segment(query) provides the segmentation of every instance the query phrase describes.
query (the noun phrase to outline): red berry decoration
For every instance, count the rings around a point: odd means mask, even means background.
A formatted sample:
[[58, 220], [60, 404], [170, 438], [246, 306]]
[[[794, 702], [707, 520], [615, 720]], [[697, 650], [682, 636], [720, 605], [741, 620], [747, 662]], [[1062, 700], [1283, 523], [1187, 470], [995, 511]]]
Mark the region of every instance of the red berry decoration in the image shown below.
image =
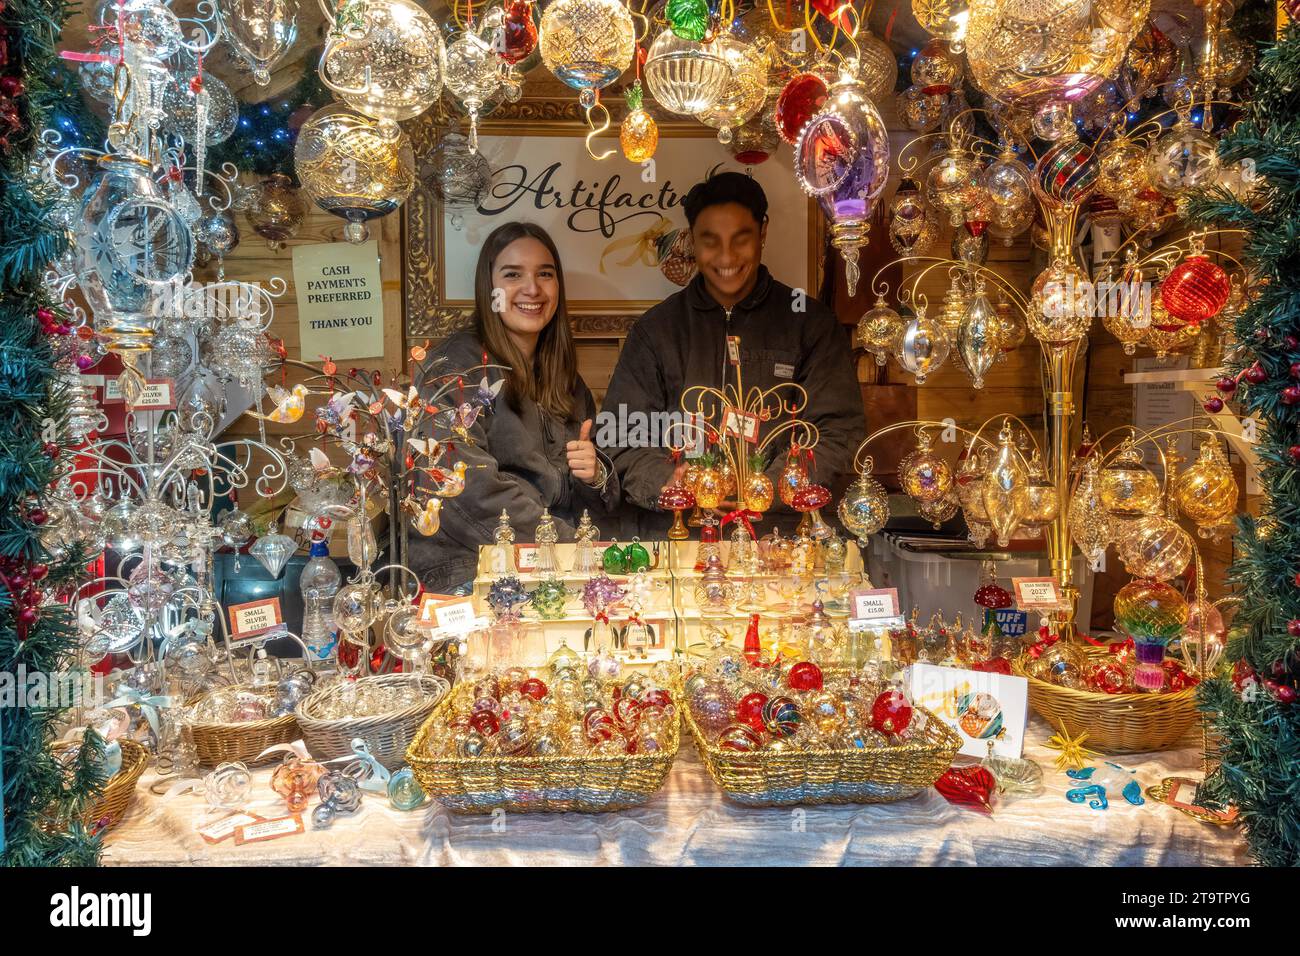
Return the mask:
[[757, 692], [747, 694], [737, 705], [736, 716], [737, 722], [748, 726], [757, 731], [762, 732], [765, 728], [763, 717], [763, 709], [768, 700], [767, 695]]
[[1293, 378], [1300, 379], [1300, 361], [1297, 361], [1290, 364], [1290, 373]]
[[1236, 392], [1237, 384], [1235, 379], [1230, 376], [1225, 376], [1218, 379], [1216, 383], [1216, 388], [1225, 395], [1231, 395]]
[[1175, 267], [1161, 285], [1161, 301], [1169, 315], [1186, 323], [1199, 324], [1216, 316], [1227, 302], [1231, 289], [1231, 284], [1227, 273], [1219, 266], [1203, 255], [1191, 255]]
[[1282, 684], [1278, 684], [1273, 690], [1274, 695], [1279, 702], [1283, 704], [1294, 704], [1297, 699], [1297, 690], [1293, 686]]
[[37, 508], [28, 512], [28, 519], [33, 525], [40, 526], [46, 522], [48, 515], [43, 509]]
[[1284, 337], [1283, 341], [1285, 348], [1289, 351], [1295, 351], [1300, 348], [1300, 338], [1298, 338], [1292, 334], [1288, 334]]
[[518, 690], [522, 695], [530, 698], [536, 701], [542, 700], [548, 693], [548, 689], [545, 683], [541, 680], [537, 678], [529, 678], [520, 683]]
[[1294, 637], [1300, 637], [1300, 619], [1291, 619], [1287, 625], [1288, 633]]
[[1256, 678], [1256, 674], [1252, 666], [1244, 659], [1240, 659], [1234, 665], [1232, 670], [1231, 679], [1235, 689], [1241, 691], [1246, 683]]
[[798, 691], [806, 691], [821, 690], [823, 686], [823, 676], [820, 668], [814, 663], [807, 661], [802, 661], [793, 665], [787, 675], [787, 685], [790, 689]]
[[910, 725], [913, 713], [913, 708], [901, 692], [891, 690], [879, 694], [872, 705], [871, 718], [873, 728], [883, 734], [898, 735]]
[[1300, 402], [1300, 385], [1291, 385], [1283, 389], [1281, 393], [1281, 400], [1283, 404], [1290, 405], [1294, 405]]
[[1289, 454], [1293, 461], [1293, 462], [1300, 463], [1300, 445], [1294, 445], [1289, 447]]
[[1203, 402], [1203, 407], [1205, 411], [1211, 414], [1216, 414], [1222, 411], [1224, 407], [1224, 401], [1216, 396], [1213, 396]]
[[49, 569], [47, 565], [43, 563], [32, 564], [29, 570], [31, 579], [35, 581], [43, 580], [48, 574]]
[[1267, 380], [1267, 373], [1258, 362], [1246, 369], [1243, 374], [1247, 381], [1251, 384], [1257, 385], [1262, 384]]
[[25, 625], [29, 626], [35, 623], [37, 619], [37, 610], [33, 607], [25, 607], [19, 612], [18, 617], [19, 622]]

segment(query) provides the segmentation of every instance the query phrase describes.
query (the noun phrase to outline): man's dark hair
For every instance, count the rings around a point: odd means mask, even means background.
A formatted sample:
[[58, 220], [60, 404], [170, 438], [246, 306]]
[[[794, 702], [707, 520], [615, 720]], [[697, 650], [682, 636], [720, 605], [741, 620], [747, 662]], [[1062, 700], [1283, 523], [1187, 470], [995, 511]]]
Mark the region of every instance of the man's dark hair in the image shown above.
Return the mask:
[[766, 221], [768, 206], [768, 200], [761, 186], [751, 177], [739, 172], [727, 171], [717, 173], [692, 187], [685, 197], [682, 204], [689, 224], [692, 228], [699, 214], [708, 207], [730, 203], [736, 203], [748, 209], [760, 226]]

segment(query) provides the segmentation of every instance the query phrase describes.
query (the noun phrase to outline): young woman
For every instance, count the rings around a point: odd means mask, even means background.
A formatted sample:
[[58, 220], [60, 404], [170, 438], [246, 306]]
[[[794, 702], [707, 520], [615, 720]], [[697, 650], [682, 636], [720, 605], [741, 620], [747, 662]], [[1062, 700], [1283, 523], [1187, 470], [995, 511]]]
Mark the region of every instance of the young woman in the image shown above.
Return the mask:
[[591, 440], [596, 409], [591, 393], [577, 372], [575, 348], [566, 309], [563, 273], [555, 244], [544, 229], [528, 222], [511, 222], [498, 227], [485, 240], [476, 266], [474, 330], [453, 334], [433, 354], [448, 371], [473, 368], [484, 363], [504, 367], [488, 371], [488, 381], [505, 381], [491, 409], [484, 409], [468, 432], [474, 443], [456, 441], [456, 456], [467, 464], [463, 492], [442, 502], [440, 531], [430, 538], [411, 538], [410, 563], [430, 591], [448, 593], [471, 583], [476, 574], [479, 546], [493, 543], [495, 528], [504, 509], [519, 542], [532, 542], [544, 507], [553, 516], [561, 541], [573, 541], [574, 526], [585, 508], [596, 520], [616, 507], [620, 496], [612, 468]]

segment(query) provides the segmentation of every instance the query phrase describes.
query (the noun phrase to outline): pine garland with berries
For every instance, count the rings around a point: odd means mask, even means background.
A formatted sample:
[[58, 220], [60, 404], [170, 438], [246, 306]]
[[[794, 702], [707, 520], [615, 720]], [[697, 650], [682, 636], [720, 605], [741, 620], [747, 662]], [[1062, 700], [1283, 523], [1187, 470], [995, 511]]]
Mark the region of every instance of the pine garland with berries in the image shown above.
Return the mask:
[[1300, 342], [1300, 27], [1292, 23], [1278, 42], [1260, 53], [1244, 118], [1219, 144], [1223, 163], [1253, 163], [1255, 187], [1244, 203], [1220, 188], [1198, 198], [1189, 210], [1198, 220], [1237, 226], [1247, 231], [1243, 256], [1258, 280], [1254, 299], [1236, 320], [1237, 349], [1217, 390], [1238, 403], [1241, 417], [1256, 416], [1264, 426], [1257, 448], [1266, 503], [1259, 518], [1242, 517], [1231, 576], [1241, 603], [1226, 650], [1232, 674], [1202, 683], [1198, 699], [1220, 741], [1213, 756], [1218, 766], [1201, 789], [1202, 800], [1215, 806], [1237, 806], [1252, 855], [1265, 866], [1300, 865], [1300, 647]]
[[[51, 227], [48, 216], [54, 190], [32, 171], [43, 130], [62, 93], [54, 78], [57, 42], [70, 8], [61, 0], [0, 0], [0, 218], [5, 234], [0, 246], [0, 653], [0, 673], [62, 673], [75, 665], [75, 630], [67, 605], [55, 597], [70, 592], [85, 571], [76, 555], [52, 564], [39, 536], [49, 516], [41, 503], [58, 471], [66, 435], [63, 397], [57, 385], [53, 338], [69, 332], [41, 279], [47, 263], [65, 250], [67, 234]], [[62, 711], [18, 706], [0, 710], [0, 763], [3, 788], [3, 844], [0, 861], [8, 865], [89, 865], [98, 862], [99, 841], [82, 823], [81, 814], [102, 785], [96, 769], [101, 752], [93, 733], [70, 768], [62, 766], [51, 749]]]

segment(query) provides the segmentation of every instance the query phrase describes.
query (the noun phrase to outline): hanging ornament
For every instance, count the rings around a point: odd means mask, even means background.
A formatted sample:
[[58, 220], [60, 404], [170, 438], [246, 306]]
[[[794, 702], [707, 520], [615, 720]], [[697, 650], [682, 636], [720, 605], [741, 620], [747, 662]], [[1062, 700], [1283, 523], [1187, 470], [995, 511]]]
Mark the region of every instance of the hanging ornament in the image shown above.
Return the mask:
[[916, 86], [911, 86], [898, 95], [896, 103], [897, 111], [907, 129], [918, 134], [930, 133], [938, 129], [943, 117], [943, 108], [946, 102], [946, 96], [939, 94], [927, 94]]
[[1032, 182], [1036, 193], [1042, 201], [1052, 207], [1081, 207], [1096, 188], [1098, 168], [1096, 155], [1091, 145], [1080, 139], [1060, 141], [1047, 150], [1039, 159]]
[[895, 357], [904, 370], [914, 375], [918, 385], [923, 384], [929, 374], [941, 367], [949, 354], [951, 345], [939, 324], [926, 316], [924, 307], [920, 307], [914, 317], [906, 324], [898, 341]]
[[265, 86], [270, 83], [272, 68], [283, 58], [297, 38], [297, 0], [217, 0], [215, 6], [223, 38], [238, 56], [249, 66], [258, 85]]
[[949, 147], [942, 158], [932, 165], [926, 177], [925, 196], [927, 202], [934, 208], [947, 216], [951, 226], [961, 226], [965, 220], [965, 212], [980, 184], [980, 167], [974, 156], [968, 151], [954, 145]]
[[1161, 194], [1176, 199], [1184, 197], [1187, 192], [1210, 185], [1218, 175], [1219, 165], [1216, 140], [1209, 134], [1193, 126], [1185, 115], [1180, 115], [1178, 122], [1151, 145], [1146, 162], [1146, 172], [1151, 185]]
[[988, 205], [988, 228], [992, 236], [1010, 247], [1015, 238], [1025, 232], [1032, 223], [1035, 211], [1032, 175], [1028, 168], [1008, 147], [982, 173], [980, 180]]
[[999, 434], [999, 442], [988, 470], [983, 479], [981, 491], [984, 508], [988, 516], [988, 521], [996, 535], [999, 547], [1006, 547], [1027, 510], [1026, 488], [1028, 479], [1019, 454], [1015, 448], [1009, 423], [1004, 423]]
[[1010, 591], [999, 585], [996, 580], [996, 567], [993, 561], [987, 560], [982, 563], [982, 574], [981, 583], [974, 594], [973, 599], [975, 604], [981, 607], [992, 610], [1002, 609], [1011, 607], [1014, 602], [1014, 598]]
[[580, 91], [579, 102], [586, 110], [595, 107], [595, 92], [615, 81], [631, 63], [635, 50], [633, 19], [626, 6], [618, 0], [554, 0], [543, 12], [540, 33], [540, 48], [546, 68], [568, 86]]
[[963, 68], [961, 58], [952, 53], [943, 41], [936, 37], [928, 41], [912, 62], [910, 75], [913, 85], [923, 93], [929, 95], [940, 95], [952, 92], [962, 80]]
[[883, 529], [890, 517], [888, 495], [882, 485], [870, 475], [875, 461], [868, 455], [862, 463], [862, 469], [858, 477], [846, 490], [841, 498], [837, 512], [840, 521], [844, 528], [856, 537], [861, 548], [865, 548], [867, 538]]
[[536, 8], [531, 0], [506, 0], [500, 25], [494, 33], [492, 46], [504, 62], [516, 67], [537, 50], [539, 35]]
[[307, 194], [320, 208], [347, 221], [344, 232], [347, 242], [360, 243], [370, 234], [364, 222], [394, 212], [414, 188], [414, 160], [409, 141], [397, 123], [379, 123], [336, 103], [318, 110], [301, 128], [294, 150], [295, 171]]
[[1098, 563], [1112, 539], [1112, 531], [1110, 515], [1101, 498], [1099, 477], [1095, 460], [1090, 457], [1085, 465], [1071, 498], [1068, 511], [1068, 526], [1072, 540], [1091, 565]]
[[1153, 514], [1137, 518], [1125, 527], [1117, 543], [1120, 556], [1129, 572], [1135, 576], [1160, 580], [1167, 580], [1177, 576], [1184, 571], [1193, 557], [1195, 546], [1189, 534], [1172, 520], [1160, 514]]
[[766, 52], [755, 44], [748, 43], [729, 34], [721, 34], [711, 44], [721, 56], [729, 69], [728, 77], [716, 99], [707, 107], [696, 114], [701, 122], [718, 130], [718, 141], [726, 145], [731, 141], [734, 130], [755, 115], [762, 108], [767, 96], [766, 80], [769, 64]]
[[1217, 264], [1199, 252], [1199, 242], [1193, 244], [1193, 253], [1180, 262], [1160, 284], [1160, 301], [1169, 315], [1183, 323], [1199, 324], [1217, 316], [1227, 302], [1231, 288], [1231, 282], [1226, 272]]
[[252, 203], [246, 211], [246, 217], [254, 232], [266, 240], [273, 251], [283, 248], [284, 244], [295, 236], [306, 214], [307, 206], [289, 177], [281, 173], [274, 173], [262, 180], [255, 192]]
[[854, 344], [865, 349], [873, 355], [878, 366], [884, 366], [895, 351], [904, 329], [904, 323], [900, 314], [888, 305], [882, 295], [878, 295], [873, 307], [860, 318], [855, 329]]
[[477, 132], [479, 115], [492, 96], [498, 92], [501, 84], [501, 74], [496, 54], [487, 41], [475, 33], [467, 31], [462, 33], [447, 46], [444, 82], [447, 88], [466, 110], [470, 119], [470, 130], [467, 142], [471, 153], [477, 153], [478, 136]]
[[[178, 77], [176, 82], [167, 87], [163, 99], [165, 112], [164, 129], [182, 138], [196, 150], [200, 143], [208, 147], [223, 143], [234, 133], [239, 116], [238, 103], [227, 85], [215, 76], [204, 72], [201, 78], [194, 76], [188, 78]], [[201, 96], [206, 92], [206, 105], [200, 110]]]
[[974, 388], [979, 389], [983, 387], [985, 376], [1000, 353], [997, 331], [998, 319], [996, 312], [986, 296], [984, 280], [980, 277], [976, 283], [975, 292], [965, 309], [965, 315], [957, 334], [958, 351], [972, 380]]
[[393, 122], [411, 119], [427, 110], [441, 95], [446, 52], [441, 32], [431, 16], [410, 0], [366, 0], [358, 22], [349, 21], [346, 27], [329, 31], [319, 65], [319, 74], [325, 85], [356, 111], [377, 120]]
[[969, 296], [960, 273], [953, 269], [948, 290], [945, 295], [938, 319], [939, 324], [950, 343], [956, 344], [958, 331], [965, 319]]
[[898, 463], [898, 478], [903, 491], [920, 504], [933, 504], [947, 497], [954, 487], [954, 477], [952, 469], [945, 459], [933, 450], [928, 432], [922, 429], [918, 435], [918, 447]]
[[1174, 478], [1171, 494], [1181, 513], [1197, 525], [1198, 535], [1205, 537], [1217, 535], [1234, 516], [1239, 494], [1239, 489], [1231, 467], [1218, 441], [1207, 437], [1202, 443], [1199, 458]]
[[652, 158], [658, 143], [658, 129], [654, 120], [643, 108], [643, 97], [641, 84], [638, 79], [629, 87], [626, 95], [628, 111], [620, 126], [620, 143], [624, 156], [629, 162], [642, 163]]
[[457, 131], [449, 131], [440, 138], [432, 154], [421, 168], [424, 184], [435, 194], [450, 213], [450, 221], [453, 228], [460, 229], [463, 225], [463, 210], [476, 208], [491, 183], [492, 171], [488, 162], [482, 155], [470, 150], [467, 137]]
[[692, 41], [702, 41], [708, 33], [709, 21], [709, 9], [705, 0], [669, 0], [665, 9], [664, 14], [673, 34], [682, 39]]
[[888, 133], [878, 111], [866, 95], [865, 87], [845, 71], [830, 89], [827, 104], [805, 127], [795, 148], [794, 168], [801, 186], [806, 193], [816, 197], [831, 222], [831, 244], [839, 251], [845, 264], [847, 293], [851, 296], [855, 294], [859, 273], [859, 251], [866, 241], [874, 202], [884, 187], [888, 177], [889, 155]]
[[1109, 143], [1098, 153], [1097, 168], [1098, 172], [1097, 191], [1117, 200], [1132, 196], [1149, 185], [1146, 168], [1146, 152], [1141, 145], [1121, 135]]
[[828, 86], [821, 74], [808, 72], [795, 75], [785, 84], [776, 101], [775, 112], [776, 125], [782, 139], [792, 146], [796, 144], [800, 133], [809, 120], [822, 109], [828, 94]]
[[902, 255], [925, 255], [938, 233], [938, 226], [921, 197], [919, 184], [911, 178], [904, 178], [900, 183], [890, 206], [889, 219], [890, 244]]
[[1172, 73], [1177, 63], [1179, 49], [1149, 18], [1131, 43], [1119, 76], [1127, 98], [1134, 101], [1149, 96], [1158, 85], [1165, 83]]
[[857, 37], [858, 78], [863, 83], [872, 102], [878, 104], [882, 103], [885, 96], [893, 92], [898, 81], [898, 60], [891, 47], [878, 37], [866, 31], [860, 31]]
[[1030, 458], [1025, 495], [1025, 505], [1021, 523], [1024, 528], [1031, 531], [1041, 529], [1054, 521], [1060, 510], [1060, 502], [1055, 485], [1047, 478], [1039, 452], [1036, 448]]
[[1006, 298], [999, 294], [999, 299], [995, 307], [995, 311], [997, 315], [998, 345], [1003, 354], [1013, 351], [1021, 345], [1028, 333], [1027, 324], [1022, 313], [1009, 302]]
[[942, 40], [959, 41], [964, 37], [967, 17], [969, 13], [967, 0], [911, 0], [911, 9], [918, 24], [929, 33]]
[[1100, 473], [1098, 489], [1101, 504], [1108, 514], [1121, 521], [1159, 513], [1162, 495], [1159, 481], [1153, 473], [1143, 464], [1141, 450], [1132, 442], [1126, 444]]
[[261, 537], [249, 548], [249, 553], [263, 566], [273, 579], [277, 579], [287, 562], [297, 549], [296, 543], [292, 537], [278, 533], [273, 524], [268, 534]]
[[730, 75], [730, 68], [714, 44], [705, 44], [679, 37], [671, 30], [663, 30], [649, 48], [643, 70], [646, 87], [657, 103], [670, 112], [680, 115], [694, 115], [710, 107], [718, 98]]
[[1067, 345], [1084, 337], [1091, 323], [1094, 310], [1088, 296], [1082, 293], [1091, 284], [1088, 275], [1073, 262], [1057, 259], [1039, 274], [1031, 288], [1031, 298], [1027, 321], [1030, 332], [1043, 343], [1052, 346]]
[[[1254, 51], [1252, 45], [1229, 28], [1224, 27], [1219, 30], [1213, 39], [1207, 37], [1195, 47], [1195, 64], [1197, 75], [1211, 86], [1227, 92], [1244, 81], [1254, 65]], [[1213, 75], [1207, 75], [1207, 53], [1212, 43], [1215, 47], [1216, 61]]]

